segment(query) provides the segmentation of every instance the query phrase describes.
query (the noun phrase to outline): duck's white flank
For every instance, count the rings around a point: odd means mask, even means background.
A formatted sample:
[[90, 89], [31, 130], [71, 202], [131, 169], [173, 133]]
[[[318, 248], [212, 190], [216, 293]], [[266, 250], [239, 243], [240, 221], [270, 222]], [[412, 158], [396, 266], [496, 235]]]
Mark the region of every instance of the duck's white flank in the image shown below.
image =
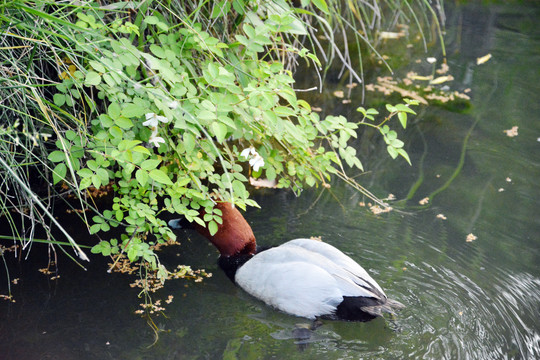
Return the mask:
[[332, 314], [345, 297], [369, 297], [386, 300], [386, 296], [381, 288], [361, 266], [344, 253], [332, 246], [323, 242], [306, 239], [296, 239], [279, 246], [258, 253], [238, 269], [235, 276], [236, 283], [248, 293], [280, 310], [293, 315], [314, 319], [319, 316]]

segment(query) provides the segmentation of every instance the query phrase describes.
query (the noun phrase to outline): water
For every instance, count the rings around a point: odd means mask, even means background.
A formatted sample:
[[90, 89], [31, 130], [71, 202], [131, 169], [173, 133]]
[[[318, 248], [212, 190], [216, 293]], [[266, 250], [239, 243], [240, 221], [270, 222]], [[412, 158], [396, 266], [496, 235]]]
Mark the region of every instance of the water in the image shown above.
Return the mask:
[[[420, 122], [403, 134], [414, 166], [410, 167], [402, 161], [382, 160], [366, 152], [365, 166], [374, 171], [359, 179], [381, 197], [393, 192], [400, 211], [375, 216], [358, 204], [365, 199], [347, 187], [336, 183], [330, 191], [306, 191], [299, 199], [287, 192], [263, 191], [255, 195], [263, 210], [250, 210], [247, 215], [260, 244], [277, 244], [296, 237], [317, 236], [343, 250], [366, 268], [390, 296], [407, 305], [394, 321], [378, 319], [368, 323], [325, 322], [305, 345], [291, 339], [295, 324], [305, 321], [273, 310], [234, 287], [216, 266], [216, 250], [195, 234], [181, 233], [182, 247], [164, 249], [163, 260], [170, 268], [181, 262], [212, 272], [214, 276], [202, 282], [170, 281], [160, 294], [164, 300], [170, 294], [176, 296], [164, 315], [153, 319], [162, 331], [157, 342], [147, 322], [132, 313], [139, 307], [136, 290], [127, 286], [135, 277], [105, 273], [105, 262], [94, 259], [86, 273], [65, 260], [60, 260], [60, 280], [52, 281], [35, 271], [49, 261], [37, 251], [31, 252], [31, 261], [10, 268], [11, 275], [22, 280], [12, 287], [17, 303], [0, 302], [0, 359], [420, 359], [540, 359], [540, 219], [539, 214], [540, 138], [540, 32], [535, 24], [540, 17], [539, 4], [462, 5], [448, 12], [447, 40], [449, 64], [454, 78], [452, 89], [471, 88], [472, 108], [464, 113], [433, 107], [420, 113]], [[518, 125], [519, 135], [510, 139], [502, 131]], [[477, 67], [476, 58], [491, 53], [493, 59]], [[430, 207], [419, 207], [418, 200], [430, 196]], [[471, 232], [478, 239], [467, 243], [466, 238]], [[0, 293], [5, 293], [5, 281], [0, 282]]]

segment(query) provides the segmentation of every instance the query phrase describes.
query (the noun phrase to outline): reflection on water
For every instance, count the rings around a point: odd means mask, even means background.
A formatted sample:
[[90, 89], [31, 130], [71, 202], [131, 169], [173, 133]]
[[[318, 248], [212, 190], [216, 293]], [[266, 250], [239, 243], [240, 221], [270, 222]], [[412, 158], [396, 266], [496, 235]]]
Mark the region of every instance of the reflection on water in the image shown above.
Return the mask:
[[[366, 185], [382, 196], [392, 191], [400, 200], [409, 197], [401, 211], [374, 216], [358, 205], [362, 197], [338, 183], [328, 192], [306, 192], [299, 199], [286, 192], [256, 195], [263, 209], [246, 214], [261, 244], [278, 244], [295, 237], [320, 236], [360, 262], [392, 297], [408, 306], [393, 321], [378, 319], [368, 323], [324, 322], [301, 347], [293, 332], [303, 320], [276, 312], [240, 291], [216, 268], [216, 250], [196, 235], [184, 233], [179, 236], [190, 239], [179, 249], [167, 249], [164, 258], [171, 267], [180, 261], [215, 273], [202, 283], [169, 282], [162, 295], [175, 294], [175, 301], [168, 307], [167, 316], [154, 319], [163, 330], [156, 344], [150, 326], [132, 314], [138, 307], [135, 290], [128, 288], [129, 279], [116, 274], [106, 275], [103, 264], [95, 260], [87, 273], [63, 263], [59, 282], [48, 282], [35, 271], [40, 265], [15, 266], [10, 272], [23, 280], [13, 287], [17, 303], [0, 302], [0, 357], [10, 359], [292, 359], [527, 359], [540, 358], [540, 220], [538, 216], [540, 165], [539, 139], [540, 87], [540, 33], [535, 21], [540, 18], [538, 2], [521, 5], [468, 5], [447, 11], [449, 65], [456, 79], [451, 86], [459, 88], [471, 87], [472, 109], [464, 115], [432, 107], [421, 115], [422, 121], [404, 135], [414, 167], [395, 161], [374, 159], [365, 167], [384, 170], [363, 176]], [[419, 210], [416, 202], [432, 193], [430, 208]], [[519, 135], [511, 139], [502, 131], [518, 125]], [[487, 63], [477, 67], [476, 58], [491, 53], [493, 58]], [[0, 293], [5, 293], [4, 273], [0, 273]], [[470, 232], [478, 238], [472, 242], [465, 241]]]

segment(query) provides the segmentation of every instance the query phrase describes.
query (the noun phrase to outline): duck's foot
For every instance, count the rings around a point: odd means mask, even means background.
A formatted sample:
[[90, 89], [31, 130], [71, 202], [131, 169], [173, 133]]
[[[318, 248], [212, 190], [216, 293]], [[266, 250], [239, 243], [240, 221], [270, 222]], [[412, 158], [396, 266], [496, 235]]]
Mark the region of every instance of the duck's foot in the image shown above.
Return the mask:
[[312, 341], [312, 337], [316, 329], [323, 325], [322, 321], [317, 319], [310, 323], [297, 323], [292, 331], [292, 336], [295, 340], [295, 344], [297, 344], [300, 350], [305, 350], [310, 342]]

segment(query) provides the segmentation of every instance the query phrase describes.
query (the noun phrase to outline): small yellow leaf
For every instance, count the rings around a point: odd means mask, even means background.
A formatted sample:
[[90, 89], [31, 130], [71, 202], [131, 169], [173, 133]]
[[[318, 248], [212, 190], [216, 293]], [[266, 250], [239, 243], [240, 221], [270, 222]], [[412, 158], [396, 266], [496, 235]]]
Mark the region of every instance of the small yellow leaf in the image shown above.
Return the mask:
[[427, 81], [432, 80], [433, 77], [431, 75], [429, 76], [411, 75], [413, 76], [410, 76], [410, 79], [415, 80]]
[[480, 65], [490, 60], [492, 56], [491, 54], [488, 54], [479, 58], [477, 58], [477, 65]]
[[382, 31], [379, 35], [381, 39], [397, 39], [403, 36], [403, 33], [394, 32]]
[[438, 77], [436, 78], [431, 81], [430, 80], [430, 84], [435, 84], [433, 85], [440, 84], [441, 84], [448, 81], [452, 81], [454, 79], [453, 76], [449, 75], [445, 76]]

